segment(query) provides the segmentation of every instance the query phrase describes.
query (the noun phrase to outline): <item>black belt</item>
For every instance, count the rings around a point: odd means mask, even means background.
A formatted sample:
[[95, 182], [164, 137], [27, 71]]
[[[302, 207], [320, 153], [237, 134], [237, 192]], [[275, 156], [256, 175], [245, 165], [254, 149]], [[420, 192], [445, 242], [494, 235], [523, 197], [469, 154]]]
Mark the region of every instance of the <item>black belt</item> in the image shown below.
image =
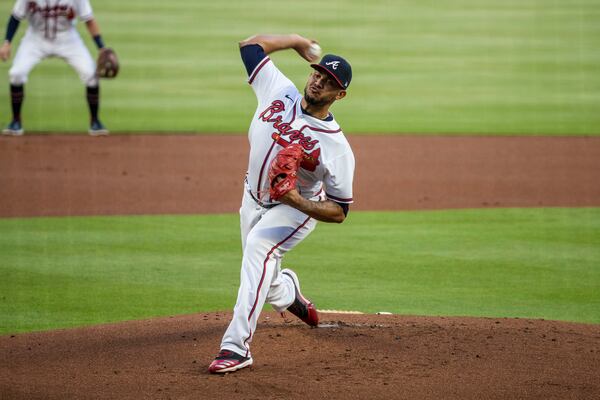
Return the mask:
[[266, 204], [261, 201], [253, 195], [252, 191], [249, 188], [248, 179], [247, 181], [247, 176], [244, 178], [245, 188], [247, 192], [256, 203], [263, 208], [268, 209], [272, 208], [278, 205], [279, 205], [279, 203], [273, 204]]
[[246, 189], [248, 193], [251, 197], [257, 204], [263, 208], [268, 209], [275, 207], [275, 206], [279, 205], [279, 203], [271, 204], [266, 204], [256, 198], [250, 190]]

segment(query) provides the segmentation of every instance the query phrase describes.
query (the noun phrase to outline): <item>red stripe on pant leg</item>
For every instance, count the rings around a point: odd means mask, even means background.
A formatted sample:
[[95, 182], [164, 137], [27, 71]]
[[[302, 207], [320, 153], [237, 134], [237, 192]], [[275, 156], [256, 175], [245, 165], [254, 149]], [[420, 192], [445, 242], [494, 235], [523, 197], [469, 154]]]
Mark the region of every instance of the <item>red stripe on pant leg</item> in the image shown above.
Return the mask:
[[[280, 246], [288, 240], [295, 234], [303, 227], [305, 226], [307, 222], [312, 218], [308, 217], [304, 222], [289, 235], [284, 239], [273, 247], [271, 249], [268, 253], [263, 264], [263, 269], [260, 281], [257, 292], [256, 298], [248, 318], [249, 322], [257, 306], [258, 300], [260, 294], [260, 290], [264, 281], [264, 278], [266, 273], [266, 269], [267, 263], [272, 253]], [[249, 340], [252, 335], [252, 331], [249, 337], [244, 340], [244, 344]]]
[[246, 344], [248, 340], [252, 337], [252, 330], [250, 330], [250, 334], [243, 343], [246, 348], [246, 352], [245, 357], [248, 357], [249, 351], [248, 346]]

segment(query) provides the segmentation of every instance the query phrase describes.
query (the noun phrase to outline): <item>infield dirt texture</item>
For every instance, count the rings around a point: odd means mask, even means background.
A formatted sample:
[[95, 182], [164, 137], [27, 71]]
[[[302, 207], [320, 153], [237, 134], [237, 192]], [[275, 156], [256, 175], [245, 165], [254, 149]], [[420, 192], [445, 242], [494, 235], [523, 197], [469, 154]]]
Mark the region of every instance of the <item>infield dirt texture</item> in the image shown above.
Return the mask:
[[[211, 376], [205, 371], [217, 350], [231, 313], [208, 313], [56, 331], [0, 336], [0, 398], [5, 399], [53, 399], [76, 398], [129, 399], [242, 399], [369, 399], [398, 398], [463, 399], [518, 398], [591, 399], [600, 397], [600, 326], [528, 319], [423, 317], [388, 315], [322, 314], [322, 327], [313, 330], [299, 322], [285, 323], [277, 314], [262, 313], [253, 347], [254, 367], [224, 376]], [[93, 138], [78, 136], [26, 136], [22, 138], [3, 138], [0, 142], [0, 217], [126, 214], [235, 212], [238, 207], [247, 152], [245, 136], [142, 136]], [[356, 203], [353, 210], [464, 208], [485, 207], [600, 206], [600, 137], [571, 138], [549, 137], [351, 137], [357, 158]]]

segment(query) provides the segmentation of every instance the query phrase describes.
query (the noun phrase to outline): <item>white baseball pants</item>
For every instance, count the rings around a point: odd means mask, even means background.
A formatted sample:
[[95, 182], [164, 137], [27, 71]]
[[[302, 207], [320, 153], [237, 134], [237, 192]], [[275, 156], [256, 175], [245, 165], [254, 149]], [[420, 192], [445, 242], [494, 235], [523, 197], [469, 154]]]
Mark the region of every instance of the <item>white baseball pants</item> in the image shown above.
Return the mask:
[[95, 62], [76, 30], [63, 33], [53, 40], [48, 40], [41, 36], [28, 30], [20, 44], [9, 72], [9, 77], [11, 85], [22, 85], [26, 83], [30, 72], [35, 66], [45, 58], [56, 57], [63, 59], [76, 70], [81, 81], [88, 87], [94, 87], [98, 85], [98, 81], [95, 72], [96, 67]]
[[222, 340], [221, 349], [226, 349], [247, 357], [250, 356], [250, 344], [254, 334], [260, 313], [266, 301], [278, 312], [285, 311], [295, 299], [295, 291], [293, 281], [281, 272], [281, 260], [285, 253], [291, 250], [312, 232], [318, 222], [292, 207], [282, 204], [269, 209], [261, 208], [245, 190], [240, 212], [241, 234], [243, 253], [239, 291], [232, 320]]

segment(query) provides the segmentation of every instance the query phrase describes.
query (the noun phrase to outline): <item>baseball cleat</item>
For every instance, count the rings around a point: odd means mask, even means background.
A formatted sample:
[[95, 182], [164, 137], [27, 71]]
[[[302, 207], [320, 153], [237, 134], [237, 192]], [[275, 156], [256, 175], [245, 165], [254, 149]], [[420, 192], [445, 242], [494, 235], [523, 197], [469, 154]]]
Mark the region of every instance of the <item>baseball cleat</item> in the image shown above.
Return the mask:
[[298, 278], [294, 271], [287, 269], [283, 269], [280, 273], [285, 274], [291, 278], [295, 287], [295, 301], [286, 309], [291, 313], [310, 326], [317, 327], [319, 318], [317, 310], [312, 302], [304, 297], [300, 291], [300, 286]]
[[20, 121], [16, 121], [14, 120], [1, 132], [5, 135], [20, 136], [24, 134], [24, 130], [23, 129]]
[[91, 123], [89, 131], [88, 131], [91, 136], [104, 136], [109, 134], [109, 132], [99, 120], [96, 120]]
[[215, 359], [210, 365], [208, 369], [209, 373], [222, 373], [233, 372], [246, 367], [251, 366], [254, 360], [250, 357], [244, 357], [234, 352], [227, 350], [221, 350], [218, 355]]

